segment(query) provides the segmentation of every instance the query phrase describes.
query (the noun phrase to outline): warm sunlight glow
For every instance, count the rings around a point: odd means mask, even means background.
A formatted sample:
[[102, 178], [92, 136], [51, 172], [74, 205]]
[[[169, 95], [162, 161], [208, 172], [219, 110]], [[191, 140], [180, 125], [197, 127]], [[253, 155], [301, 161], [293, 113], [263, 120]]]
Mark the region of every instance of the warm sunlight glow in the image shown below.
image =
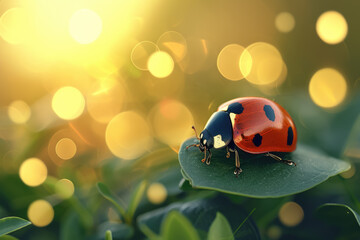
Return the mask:
[[63, 119], [67, 120], [71, 120], [75, 119], [81, 115], [83, 113], [85, 105], [85, 100], [81, 92], [77, 89], [73, 87], [64, 87], [58, 90], [54, 95], [52, 99], [52, 107], [57, 116]]
[[241, 71], [240, 72], [240, 68], [239, 64], [241, 55], [244, 51], [244, 47], [240, 45], [236, 44], [231, 44], [224, 47], [219, 54], [217, 60], [217, 66], [219, 71], [226, 79], [234, 81], [243, 79], [244, 77]]
[[125, 99], [125, 90], [115, 79], [109, 78], [110, 79], [105, 79], [98, 82], [93, 85], [86, 98], [87, 102], [87, 109], [92, 118], [97, 121], [101, 123], [108, 123], [114, 116], [120, 112], [124, 103]]
[[157, 45], [159, 46], [160, 50], [164, 51], [169, 52], [176, 62], [179, 62], [184, 59], [185, 56], [187, 52], [187, 44], [185, 39], [180, 33], [173, 31], [169, 31], [164, 33], [158, 38]]
[[148, 61], [148, 68], [151, 74], [156, 77], [159, 78], [164, 78], [168, 76], [173, 72], [174, 66], [174, 62], [172, 58], [168, 53], [161, 51], [157, 51], [151, 55]]
[[47, 173], [48, 173], [46, 165], [40, 159], [36, 158], [32, 158], [25, 160], [21, 165], [19, 170], [19, 174], [22, 181], [27, 185], [33, 187], [41, 185], [46, 179], [47, 177]]
[[167, 191], [163, 184], [159, 183], [152, 183], [147, 190], [147, 197], [150, 202], [154, 204], [160, 204], [164, 202], [166, 200], [167, 196]]
[[89, 44], [95, 41], [100, 35], [102, 31], [102, 21], [98, 14], [92, 10], [86, 9], [82, 9], [75, 12], [71, 17], [69, 23], [69, 31], [72, 38], [76, 41], [81, 44]]
[[248, 81], [254, 84], [259, 85], [264, 85], [273, 84], [281, 79], [284, 72], [284, 63], [281, 55], [279, 51], [273, 45], [263, 42], [259, 42], [252, 44], [245, 49], [241, 55], [239, 65], [242, 73]]
[[55, 151], [58, 157], [64, 160], [68, 160], [74, 157], [76, 153], [77, 149], [75, 142], [71, 139], [69, 138], [61, 138], [57, 143], [55, 147]]
[[329, 44], [337, 44], [343, 41], [347, 35], [348, 31], [348, 25], [346, 20], [342, 14], [338, 12], [334, 11], [328, 11], [321, 14], [316, 23], [316, 31], [321, 40]]
[[26, 123], [29, 119], [31, 115], [31, 110], [29, 106], [26, 102], [19, 100], [18, 100], [11, 103], [8, 108], [8, 115], [11, 121], [15, 122], [13, 123], [21, 124]]
[[54, 210], [51, 204], [48, 202], [44, 200], [37, 200], [33, 202], [32, 202], [28, 209], [27, 214], [29, 219], [32, 223], [34, 225], [38, 227], [44, 227], [51, 223], [54, 217]]
[[293, 30], [295, 26], [295, 19], [293, 15], [291, 13], [287, 12], [282, 12], [278, 14], [275, 19], [275, 26], [279, 32], [287, 33]]
[[297, 225], [302, 221], [304, 217], [304, 213], [302, 207], [298, 204], [294, 202], [286, 202], [281, 208], [279, 212], [279, 218], [282, 223], [286, 226], [292, 227]]
[[185, 105], [178, 101], [174, 100], [167, 99], [162, 101], [151, 110], [149, 118], [153, 127], [156, 137], [164, 143], [174, 147], [179, 146], [186, 139], [193, 135], [193, 131], [191, 127], [194, 123], [193, 117], [191, 112]]
[[144, 118], [137, 113], [132, 111], [126, 111], [128, 112], [123, 112], [117, 115], [111, 120], [107, 126], [105, 138], [106, 138], [106, 143], [111, 152], [116, 156], [120, 158], [128, 160], [137, 158], [141, 156], [151, 148], [153, 140], [151, 136], [150, 129], [147, 123]]
[[131, 60], [135, 67], [139, 69], [140, 70], [148, 70], [148, 61], [150, 56], [155, 52], [159, 51], [159, 50], [158, 46], [154, 43], [149, 41], [143, 41], [137, 44], [136, 44], [131, 53]]
[[3, 39], [9, 43], [14, 44], [18, 44], [23, 43], [26, 39], [26, 38], [29, 33], [29, 17], [25, 9], [21, 8], [12, 8], [8, 10], [0, 17], [0, 35]]
[[329, 108], [334, 107], [340, 104], [345, 98], [347, 91], [347, 84], [345, 78], [337, 70], [330, 68], [323, 68], [325, 69], [318, 70], [312, 77], [310, 81], [309, 88], [309, 92], [312, 99], [315, 103], [321, 107], [325, 108]]
[[64, 199], [68, 199], [69, 198], [74, 194], [74, 190], [75, 190], [73, 182], [68, 179], [62, 179], [58, 181], [57, 181], [55, 185], [55, 190], [57, 195], [62, 198]]

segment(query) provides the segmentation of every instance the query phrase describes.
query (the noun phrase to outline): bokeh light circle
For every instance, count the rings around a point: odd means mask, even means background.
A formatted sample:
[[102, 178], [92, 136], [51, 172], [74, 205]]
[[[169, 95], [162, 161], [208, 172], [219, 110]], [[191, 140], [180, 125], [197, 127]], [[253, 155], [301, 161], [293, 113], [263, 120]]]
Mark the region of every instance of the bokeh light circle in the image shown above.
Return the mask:
[[76, 153], [77, 149], [77, 147], [75, 143], [72, 139], [68, 138], [61, 138], [57, 143], [55, 147], [55, 151], [58, 157], [64, 160], [68, 160], [74, 157]]
[[22, 163], [19, 170], [19, 175], [22, 181], [27, 185], [33, 187], [41, 185], [46, 179], [47, 177], [47, 173], [48, 173], [46, 165], [40, 159], [36, 158], [29, 158]]
[[159, 50], [158, 46], [154, 43], [149, 41], [143, 41], [137, 44], [136, 44], [131, 53], [131, 60], [135, 67], [139, 69], [140, 70], [148, 70], [148, 61], [150, 56], [155, 52], [159, 51]]
[[92, 10], [86, 9], [80, 9], [73, 14], [70, 19], [69, 24], [69, 31], [72, 38], [76, 41], [81, 44], [89, 44], [95, 41], [100, 35], [102, 31], [102, 21], [98, 14]]
[[234, 81], [243, 79], [244, 77], [241, 71], [240, 72], [240, 68], [239, 64], [241, 55], [243, 52], [245, 48], [243, 46], [236, 44], [231, 44], [226, 46], [220, 51], [220, 52], [217, 59], [217, 66], [219, 71], [226, 79]]
[[312, 77], [310, 81], [309, 88], [309, 93], [314, 103], [321, 107], [326, 108], [331, 108], [336, 106], [340, 104], [345, 98], [347, 91], [347, 84], [345, 79], [341, 73], [334, 69], [330, 68], [324, 68], [317, 71]]
[[172, 58], [167, 52], [161, 51], [156, 51], [158, 52], [153, 53], [148, 60], [148, 64], [147, 62], [148, 69], [152, 75], [158, 78], [163, 78], [167, 77], [173, 72], [174, 68], [174, 62]]
[[15, 101], [14, 101], [9, 105], [8, 110], [8, 115], [11, 121], [15, 122], [13, 123], [21, 124], [26, 123], [29, 119], [31, 115], [31, 110], [29, 106], [26, 102], [19, 100]]
[[52, 108], [56, 115], [61, 118], [67, 120], [71, 120], [75, 119], [80, 116], [83, 112], [85, 107], [85, 101], [84, 97], [81, 92], [77, 89], [73, 87], [68, 86], [66, 87], [60, 88], [54, 95], [52, 99]]
[[281, 55], [277, 48], [272, 45], [268, 43], [262, 42], [257, 42], [252, 44], [245, 49], [241, 55], [239, 64], [241, 72], [248, 81], [254, 84], [259, 85], [263, 85], [274, 84], [282, 78], [282, 73], [284, 73], [284, 63]]
[[71, 197], [74, 193], [75, 188], [73, 182], [68, 179], [60, 179], [60, 180], [56, 182], [55, 186], [55, 190], [57, 195], [64, 199], [67, 199]]
[[166, 200], [167, 196], [167, 191], [164, 185], [160, 183], [153, 183], [148, 187], [147, 192], [147, 197], [150, 202], [154, 204], [160, 204], [164, 202]]
[[149, 115], [149, 118], [153, 127], [155, 135], [158, 139], [167, 144], [174, 147], [180, 146], [181, 143], [188, 138], [193, 135], [193, 131], [191, 127], [194, 123], [193, 117], [191, 112], [185, 105], [180, 102], [176, 100], [167, 99], [162, 101], [158, 104], [154, 106]]
[[279, 32], [287, 33], [293, 30], [295, 26], [295, 19], [293, 15], [291, 13], [287, 12], [282, 12], [278, 14], [275, 19], [275, 26]]
[[348, 25], [346, 20], [342, 14], [336, 11], [327, 11], [320, 15], [321, 16], [317, 19], [316, 26], [316, 31], [321, 40], [328, 44], [337, 44], [341, 42], [346, 38], [348, 31]]
[[150, 133], [150, 129], [147, 123], [143, 117], [137, 113], [132, 111], [127, 111], [121, 113], [117, 115], [109, 122], [107, 126], [105, 135], [106, 143], [111, 152], [116, 156], [123, 159], [128, 160], [134, 159], [139, 157], [149, 150], [151, 148], [153, 140]]
[[183, 60], [186, 55], [187, 51], [187, 43], [184, 37], [179, 33], [175, 31], [169, 31], [164, 33], [159, 37], [159, 38], [157, 42], [158, 47], [163, 51], [169, 52], [176, 62], [181, 62], [179, 61]]
[[54, 217], [54, 210], [51, 204], [48, 202], [44, 200], [37, 200], [33, 202], [32, 202], [29, 207], [27, 213], [29, 219], [32, 223], [34, 225], [38, 227], [44, 227], [50, 224], [52, 221]]
[[6, 41], [11, 44], [18, 44], [23, 43], [26, 39], [26, 37], [29, 33], [29, 18], [27, 13], [25, 9], [21, 8], [9, 8], [0, 18], [0, 36]]
[[282, 223], [286, 226], [292, 227], [297, 225], [302, 221], [304, 217], [304, 213], [302, 207], [298, 204], [294, 202], [286, 202], [280, 209], [279, 214], [279, 218]]

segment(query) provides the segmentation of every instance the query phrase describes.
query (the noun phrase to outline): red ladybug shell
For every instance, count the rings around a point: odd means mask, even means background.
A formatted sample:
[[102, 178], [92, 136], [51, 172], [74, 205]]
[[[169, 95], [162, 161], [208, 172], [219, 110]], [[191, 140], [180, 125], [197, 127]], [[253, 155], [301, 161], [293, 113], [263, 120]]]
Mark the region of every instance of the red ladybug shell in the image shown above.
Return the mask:
[[243, 110], [240, 114], [230, 113], [230, 117], [232, 122], [233, 132], [233, 140], [237, 147], [246, 152], [254, 154], [257, 154], [269, 152], [291, 152], [296, 149], [297, 135], [295, 125], [289, 114], [278, 104], [268, 99], [257, 97], [245, 97], [235, 99], [222, 104], [218, 109], [218, 111], [227, 111], [229, 105], [236, 103], [237, 105], [241, 104]]

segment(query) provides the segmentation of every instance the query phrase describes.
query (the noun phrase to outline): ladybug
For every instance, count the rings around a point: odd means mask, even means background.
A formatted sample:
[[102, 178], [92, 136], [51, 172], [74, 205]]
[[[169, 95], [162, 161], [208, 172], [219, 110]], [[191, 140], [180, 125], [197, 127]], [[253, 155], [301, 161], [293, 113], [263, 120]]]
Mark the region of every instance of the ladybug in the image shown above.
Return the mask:
[[[238, 149], [251, 154], [262, 154], [287, 164], [297, 166], [292, 160], [284, 160], [275, 154], [277, 152], [292, 152], [296, 149], [297, 137], [297, 133], [295, 125], [292, 119], [285, 109], [278, 104], [268, 99], [259, 97], [244, 97], [234, 99], [220, 105], [217, 112], [213, 113], [203, 130], [198, 137], [199, 143], [187, 146], [186, 149], [194, 146], [199, 148], [205, 155], [202, 161], [209, 165], [212, 156], [211, 149], [217, 149], [226, 148], [227, 153], [225, 157], [229, 158], [232, 151], [235, 155], [235, 169], [234, 173], [237, 177], [242, 171], [240, 167], [240, 161]], [[197, 136], [194, 125], [193, 128]]]

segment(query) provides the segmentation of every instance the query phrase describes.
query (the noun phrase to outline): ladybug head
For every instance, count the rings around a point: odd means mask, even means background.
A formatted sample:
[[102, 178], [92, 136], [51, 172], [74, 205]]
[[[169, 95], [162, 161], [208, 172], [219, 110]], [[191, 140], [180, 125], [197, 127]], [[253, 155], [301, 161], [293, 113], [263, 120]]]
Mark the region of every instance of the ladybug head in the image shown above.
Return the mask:
[[206, 128], [205, 130], [204, 130], [200, 133], [199, 140], [200, 140], [199, 149], [202, 151], [204, 151], [204, 149], [209, 149], [213, 148], [214, 144], [214, 138], [209, 132]]

